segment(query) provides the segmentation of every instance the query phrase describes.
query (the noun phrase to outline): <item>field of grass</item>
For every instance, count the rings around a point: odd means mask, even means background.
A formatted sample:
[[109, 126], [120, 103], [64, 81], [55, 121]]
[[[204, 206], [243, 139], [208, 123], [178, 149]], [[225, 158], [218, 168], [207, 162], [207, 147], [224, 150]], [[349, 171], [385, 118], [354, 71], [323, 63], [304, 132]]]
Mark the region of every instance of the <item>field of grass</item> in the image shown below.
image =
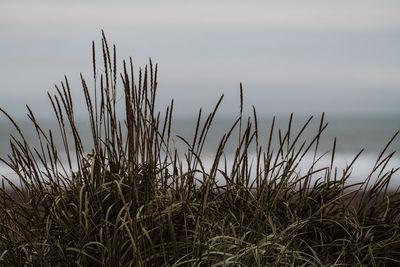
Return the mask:
[[[379, 155], [370, 175], [362, 183], [354, 184], [348, 182], [354, 161], [341, 171], [334, 167], [335, 141], [330, 154], [331, 164], [322, 168], [315, 166], [319, 159], [317, 155], [320, 137], [327, 125], [322, 114], [319, 129], [312, 140], [304, 140], [302, 134], [312, 117], [298, 133], [291, 130], [292, 117], [286, 129], [275, 129], [273, 121], [267, 137], [258, 130], [256, 109], [250, 118], [243, 117], [243, 91], [240, 87], [241, 103], [238, 117], [215, 149], [214, 163], [207, 169], [203, 163], [202, 150], [222, 98], [216, 104], [214, 111], [205, 115], [200, 111], [198, 117], [194, 119], [193, 139], [171, 135], [173, 102], [162, 112], [156, 111], [157, 79], [157, 66], [152, 63], [135, 73], [131, 60], [123, 62], [122, 71], [118, 74], [114, 46], [110, 48], [103, 33], [102, 46], [102, 72], [98, 72], [93, 43], [93, 70], [94, 88], [88, 88], [85, 78], [81, 77], [88, 113], [88, 125], [92, 132], [92, 140], [82, 140], [76, 125], [70, 86], [67, 79], [57, 88], [57, 92], [48, 96], [59, 124], [59, 135], [65, 147], [57, 150], [54, 131], [40, 128], [32, 111], [27, 111], [38, 140], [38, 146], [30, 145], [15, 122], [4, 110], [0, 110], [13, 123], [19, 134], [10, 138], [11, 154], [2, 161], [18, 175], [20, 186], [4, 177], [0, 192], [0, 265], [5, 266], [301, 266], [348, 265], [393, 266], [400, 263], [400, 191], [388, 188], [391, 177], [398, 170], [385, 168], [395, 153], [386, 150], [397, 134], [392, 138]], [[227, 164], [223, 150], [228, 141], [237, 143], [233, 164]], [[307, 153], [314, 153], [314, 162], [305, 173], [300, 173], [297, 167]], [[177, 141], [186, 143], [187, 152], [178, 152], [175, 145]], [[123, 103], [117, 103], [117, 91], [124, 93]], [[117, 105], [124, 105], [124, 114], [117, 114]], [[90, 141], [93, 149], [87, 152], [83, 148]], [[274, 135], [278, 136], [279, 144], [272, 144]], [[261, 147], [261, 139], [269, 141], [267, 146]]]

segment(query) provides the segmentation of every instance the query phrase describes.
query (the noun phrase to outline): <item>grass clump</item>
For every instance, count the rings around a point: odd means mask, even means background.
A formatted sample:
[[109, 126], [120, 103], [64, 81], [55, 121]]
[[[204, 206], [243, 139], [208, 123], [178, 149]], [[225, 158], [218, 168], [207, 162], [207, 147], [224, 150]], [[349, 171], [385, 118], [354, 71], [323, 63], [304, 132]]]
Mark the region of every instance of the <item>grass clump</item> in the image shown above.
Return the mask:
[[[273, 120], [268, 137], [262, 136], [258, 128], [256, 110], [247, 120], [243, 115], [243, 94], [241, 89], [241, 104], [239, 116], [219, 142], [211, 168], [206, 168], [202, 156], [202, 150], [222, 97], [218, 101], [214, 110], [204, 120], [200, 109], [191, 140], [177, 136], [187, 147], [187, 153], [178, 153], [171, 131], [173, 100], [163, 113], [156, 111], [157, 67], [151, 63], [135, 75], [131, 59], [123, 64], [122, 73], [117, 73], [115, 47], [110, 50], [103, 33], [102, 48], [104, 73], [98, 74], [93, 43], [94, 89], [89, 89], [85, 79], [81, 76], [92, 135], [92, 151], [85, 151], [84, 146], [90, 140], [82, 140], [75, 119], [70, 86], [66, 78], [54, 95], [48, 94], [59, 125], [59, 135], [64, 145], [61, 156], [55, 144], [55, 133], [41, 128], [30, 108], [28, 114], [38, 138], [38, 146], [30, 145], [19, 127], [5, 111], [1, 110], [13, 123], [19, 134], [10, 138], [11, 153], [7, 159], [0, 159], [19, 176], [19, 185], [4, 176], [0, 194], [0, 264], [6, 266], [214, 266], [387, 265], [400, 263], [400, 205], [399, 190], [388, 190], [389, 181], [397, 169], [386, 170], [386, 166], [394, 154], [385, 152], [395, 135], [380, 154], [372, 171], [363, 183], [354, 184], [347, 182], [354, 162], [360, 154], [341, 173], [333, 166], [336, 141], [333, 146], [331, 164], [322, 168], [316, 168], [319, 139], [327, 124], [322, 117], [314, 139], [302, 141], [302, 135], [312, 118], [297, 132], [293, 132], [291, 116], [287, 130], [275, 129]], [[228, 166], [224, 152], [226, 144], [234, 138], [238, 140], [232, 164]], [[299, 172], [299, 165], [307, 153], [314, 153], [314, 161], [305, 173]], [[117, 90], [123, 90], [124, 114], [117, 114]], [[263, 149], [260, 140], [267, 138], [269, 144]], [[278, 144], [273, 144], [275, 131], [279, 139]]]

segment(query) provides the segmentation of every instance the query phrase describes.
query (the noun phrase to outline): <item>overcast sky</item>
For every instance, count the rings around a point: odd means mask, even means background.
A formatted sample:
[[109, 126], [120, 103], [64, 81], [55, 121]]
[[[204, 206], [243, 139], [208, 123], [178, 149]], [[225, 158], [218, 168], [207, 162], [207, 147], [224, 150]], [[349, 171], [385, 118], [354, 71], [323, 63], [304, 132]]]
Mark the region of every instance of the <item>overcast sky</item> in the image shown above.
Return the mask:
[[15, 115], [21, 114], [25, 104], [30, 104], [42, 117], [47, 114], [46, 91], [54, 92], [54, 84], [58, 84], [65, 74], [69, 77], [76, 93], [81, 94], [78, 84], [80, 71], [90, 78], [91, 64], [91, 41], [95, 40], [100, 45], [100, 30], [104, 29], [110, 42], [116, 43], [120, 59], [132, 56], [137, 67], [143, 66], [149, 57], [160, 64], [159, 80], [160, 104], [167, 104], [172, 97], [176, 100], [177, 114], [194, 114], [201, 105], [208, 109], [222, 92], [227, 96], [221, 111], [226, 114], [237, 111], [239, 82], [243, 82], [247, 106], [255, 105], [260, 114], [318, 114], [323, 111], [337, 116], [379, 116], [400, 115], [400, 1], [339, 0], [333, 1], [312, 0], [246, 1], [38, 1], [1, 0], [0, 7], [0, 105]]

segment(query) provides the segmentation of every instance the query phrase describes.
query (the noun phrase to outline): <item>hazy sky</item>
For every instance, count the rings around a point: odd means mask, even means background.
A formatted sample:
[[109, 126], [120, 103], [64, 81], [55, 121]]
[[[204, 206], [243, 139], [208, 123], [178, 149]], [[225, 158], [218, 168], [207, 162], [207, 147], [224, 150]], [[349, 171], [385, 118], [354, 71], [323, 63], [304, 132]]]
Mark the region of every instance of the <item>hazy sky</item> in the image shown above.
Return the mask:
[[260, 113], [269, 114], [317, 114], [324, 111], [332, 115], [348, 115], [385, 116], [400, 113], [400, 1], [339, 0], [333, 1], [312, 0], [302, 1], [231, 1], [37, 1], [1, 0], [0, 8], [0, 106], [17, 116], [27, 103], [43, 116], [47, 115], [46, 91], [54, 92], [54, 84], [58, 84], [65, 74], [69, 77], [76, 93], [80, 95], [79, 73], [83, 72], [89, 79], [91, 68], [91, 41], [95, 40], [100, 45], [100, 30], [104, 29], [110, 42], [116, 43], [120, 59], [132, 56], [137, 67], [143, 66], [149, 57], [160, 64], [159, 82], [160, 104], [166, 104], [172, 97], [176, 100], [177, 114], [194, 114], [200, 106], [209, 108], [220, 94], [225, 93], [226, 99], [221, 111], [226, 114], [237, 111], [239, 82], [243, 82], [247, 107], [254, 104]]

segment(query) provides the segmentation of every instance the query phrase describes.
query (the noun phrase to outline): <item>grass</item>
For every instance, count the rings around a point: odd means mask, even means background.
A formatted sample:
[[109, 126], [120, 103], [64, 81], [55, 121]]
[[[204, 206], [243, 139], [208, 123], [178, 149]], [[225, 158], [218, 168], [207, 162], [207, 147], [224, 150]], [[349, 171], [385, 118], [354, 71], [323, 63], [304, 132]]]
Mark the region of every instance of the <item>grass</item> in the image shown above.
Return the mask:
[[[371, 173], [363, 183], [353, 184], [348, 182], [353, 164], [360, 154], [343, 170], [337, 170], [334, 165], [336, 140], [330, 154], [331, 164], [322, 168], [315, 166], [319, 159], [317, 155], [320, 137], [327, 125], [322, 115], [319, 128], [313, 139], [302, 141], [302, 135], [312, 118], [297, 133], [292, 130], [292, 116], [286, 130], [275, 129], [273, 120], [268, 136], [264, 136], [258, 129], [256, 109], [250, 118], [243, 117], [243, 92], [241, 87], [241, 104], [238, 118], [219, 142], [211, 168], [206, 168], [203, 163], [202, 150], [222, 98], [217, 103], [214, 110], [205, 117], [200, 109], [191, 140], [171, 134], [173, 102], [162, 112], [156, 111], [157, 79], [157, 65], [150, 64], [136, 73], [131, 59], [123, 64], [121, 73], [117, 73], [115, 47], [110, 48], [103, 33], [101, 49], [104, 72], [99, 74], [93, 45], [93, 70], [94, 88], [89, 89], [85, 80], [81, 77], [92, 136], [92, 151], [85, 151], [84, 146], [90, 140], [82, 140], [75, 119], [70, 86], [66, 77], [54, 95], [48, 95], [59, 125], [58, 133], [64, 144], [62, 149], [57, 150], [54, 131], [40, 128], [32, 111], [28, 107], [28, 117], [32, 121], [39, 145], [33, 147], [26, 140], [23, 133], [11, 117], [1, 109], [18, 130], [18, 135], [10, 138], [11, 153], [7, 159], [0, 159], [18, 175], [20, 185], [4, 177], [0, 193], [0, 264], [4, 266], [255, 266], [392, 265], [400, 263], [400, 199], [398, 190], [389, 190], [388, 186], [392, 176], [399, 169], [386, 169], [387, 164], [395, 153], [387, 150], [395, 135], [379, 155]], [[237, 142], [233, 163], [228, 166], [223, 149], [227, 142]], [[307, 153], [314, 153], [314, 162], [304, 174], [299, 173], [299, 165]], [[116, 97], [119, 90], [123, 91], [124, 113], [119, 115]], [[179, 154], [174, 143], [179, 141], [186, 143], [187, 151]], [[261, 139], [270, 140], [265, 148], [261, 146]], [[273, 145], [275, 134], [279, 141]]]

